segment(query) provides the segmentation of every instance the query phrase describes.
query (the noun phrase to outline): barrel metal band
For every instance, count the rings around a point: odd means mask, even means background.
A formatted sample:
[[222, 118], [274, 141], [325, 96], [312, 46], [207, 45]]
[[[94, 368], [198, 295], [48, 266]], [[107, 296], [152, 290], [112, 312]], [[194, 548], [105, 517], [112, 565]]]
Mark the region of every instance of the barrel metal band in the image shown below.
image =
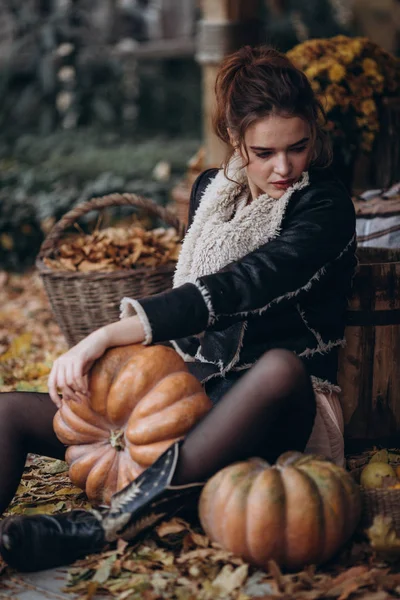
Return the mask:
[[375, 326], [400, 325], [400, 309], [392, 309], [390, 310], [374, 310], [346, 311], [345, 321], [347, 326]]

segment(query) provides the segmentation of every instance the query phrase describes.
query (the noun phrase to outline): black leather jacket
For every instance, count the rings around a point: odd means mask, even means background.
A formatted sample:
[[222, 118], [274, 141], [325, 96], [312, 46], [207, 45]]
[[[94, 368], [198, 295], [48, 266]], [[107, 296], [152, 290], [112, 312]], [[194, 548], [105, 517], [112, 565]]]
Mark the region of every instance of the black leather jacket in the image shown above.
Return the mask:
[[[355, 214], [351, 199], [344, 187], [328, 170], [310, 172], [310, 185], [301, 190], [297, 190], [290, 199], [282, 224], [281, 233], [275, 238], [239, 260], [228, 265], [216, 273], [199, 278], [199, 285], [207, 290], [215, 317], [213, 323], [209, 325], [209, 310], [196, 284], [188, 283], [169, 291], [139, 300], [151, 329], [153, 343], [174, 339], [184, 355], [194, 357], [200, 346], [201, 360], [190, 363], [190, 370], [203, 381], [228, 372], [247, 369], [266, 351], [273, 348], [285, 348], [294, 352], [302, 358], [310, 375], [331, 383], [336, 383], [338, 349], [344, 342], [344, 314], [356, 264]], [[189, 226], [204, 190], [216, 173], [217, 169], [210, 169], [201, 174], [194, 184], [191, 195]]]

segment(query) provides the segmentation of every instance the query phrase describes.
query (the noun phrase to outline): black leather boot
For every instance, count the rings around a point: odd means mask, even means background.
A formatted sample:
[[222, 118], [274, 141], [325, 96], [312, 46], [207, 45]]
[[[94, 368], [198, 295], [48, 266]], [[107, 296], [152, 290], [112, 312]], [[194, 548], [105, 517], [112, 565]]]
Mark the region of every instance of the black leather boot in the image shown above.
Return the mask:
[[36, 571], [68, 564], [88, 554], [102, 551], [109, 542], [113, 542], [120, 538], [132, 540], [138, 537], [142, 532], [174, 514], [181, 508], [189, 503], [197, 500], [204, 484], [198, 483], [172, 487], [171, 482], [176, 469], [181, 442], [176, 442], [152, 465], [133, 482], [112, 497], [110, 509], [101, 511], [86, 511], [78, 510], [55, 516], [41, 515], [8, 517], [0, 523], [0, 554], [9, 565], [21, 571]]
[[38, 571], [68, 564], [91, 553], [95, 553], [104, 549], [107, 545], [99, 514], [96, 515], [96, 511], [75, 510], [68, 513], [57, 515], [12, 516], [5, 519], [0, 523], [0, 553], [4, 560], [12, 567], [20, 571]]

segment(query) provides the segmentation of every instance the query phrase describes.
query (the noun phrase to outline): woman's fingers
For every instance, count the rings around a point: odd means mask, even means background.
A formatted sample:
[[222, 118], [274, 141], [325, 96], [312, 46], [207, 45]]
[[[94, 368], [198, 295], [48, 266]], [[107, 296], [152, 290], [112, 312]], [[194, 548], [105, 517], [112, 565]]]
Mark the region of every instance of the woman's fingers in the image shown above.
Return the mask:
[[75, 392], [75, 388], [73, 372], [69, 364], [65, 364], [63, 360], [57, 359], [54, 364], [48, 380], [49, 393], [53, 402], [54, 402], [59, 409], [61, 405], [61, 400], [57, 391], [60, 390], [62, 395], [62, 399], [66, 400], [71, 399], [77, 399]]
[[65, 365], [61, 363], [59, 366], [57, 374], [57, 387], [61, 390], [63, 399], [65, 400], [72, 399], [76, 399], [75, 393], [73, 387], [72, 388], [73, 382], [71, 381], [71, 377]]
[[61, 399], [59, 396], [57, 388], [56, 377], [57, 366], [55, 362], [50, 373], [48, 381], [48, 386], [49, 392], [51, 399], [59, 409], [61, 406]]
[[83, 366], [77, 361], [72, 364], [73, 371], [74, 383], [75, 384], [74, 389], [84, 395], [87, 395], [88, 391], [87, 377], [84, 374], [83, 370]]
[[64, 370], [64, 385], [69, 387], [71, 389], [75, 389], [76, 385], [74, 380], [73, 363], [69, 362], [65, 362], [63, 366], [64, 367], [63, 372]]
[[78, 394], [89, 396], [89, 389], [87, 373], [90, 369], [96, 357], [102, 353], [95, 348], [88, 349], [82, 341], [79, 344], [57, 359], [54, 363], [48, 381], [49, 392], [52, 400], [59, 408], [62, 404], [57, 390], [61, 390], [63, 399], [72, 399], [79, 400]]

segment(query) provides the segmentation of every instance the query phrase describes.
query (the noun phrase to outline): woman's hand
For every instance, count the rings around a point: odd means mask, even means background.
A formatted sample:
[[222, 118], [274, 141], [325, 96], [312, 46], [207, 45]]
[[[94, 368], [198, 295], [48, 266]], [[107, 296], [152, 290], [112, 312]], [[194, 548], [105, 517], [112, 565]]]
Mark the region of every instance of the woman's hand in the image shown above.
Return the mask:
[[87, 374], [96, 359], [102, 356], [108, 346], [108, 339], [104, 328], [100, 328], [82, 340], [65, 353], [55, 360], [48, 381], [49, 395], [59, 409], [62, 403], [57, 390], [61, 390], [62, 398], [67, 400], [72, 399], [79, 400], [77, 393], [85, 395], [89, 394], [88, 387], [88, 379]]
[[89, 391], [87, 374], [96, 359], [101, 357], [109, 347], [120, 346], [143, 342], [145, 338], [144, 329], [141, 322], [137, 316], [131, 316], [110, 324], [93, 332], [64, 354], [59, 357], [54, 363], [48, 381], [50, 397], [59, 409], [62, 403], [58, 393], [60, 389], [64, 400], [72, 399], [79, 400], [79, 394], [87, 395]]

